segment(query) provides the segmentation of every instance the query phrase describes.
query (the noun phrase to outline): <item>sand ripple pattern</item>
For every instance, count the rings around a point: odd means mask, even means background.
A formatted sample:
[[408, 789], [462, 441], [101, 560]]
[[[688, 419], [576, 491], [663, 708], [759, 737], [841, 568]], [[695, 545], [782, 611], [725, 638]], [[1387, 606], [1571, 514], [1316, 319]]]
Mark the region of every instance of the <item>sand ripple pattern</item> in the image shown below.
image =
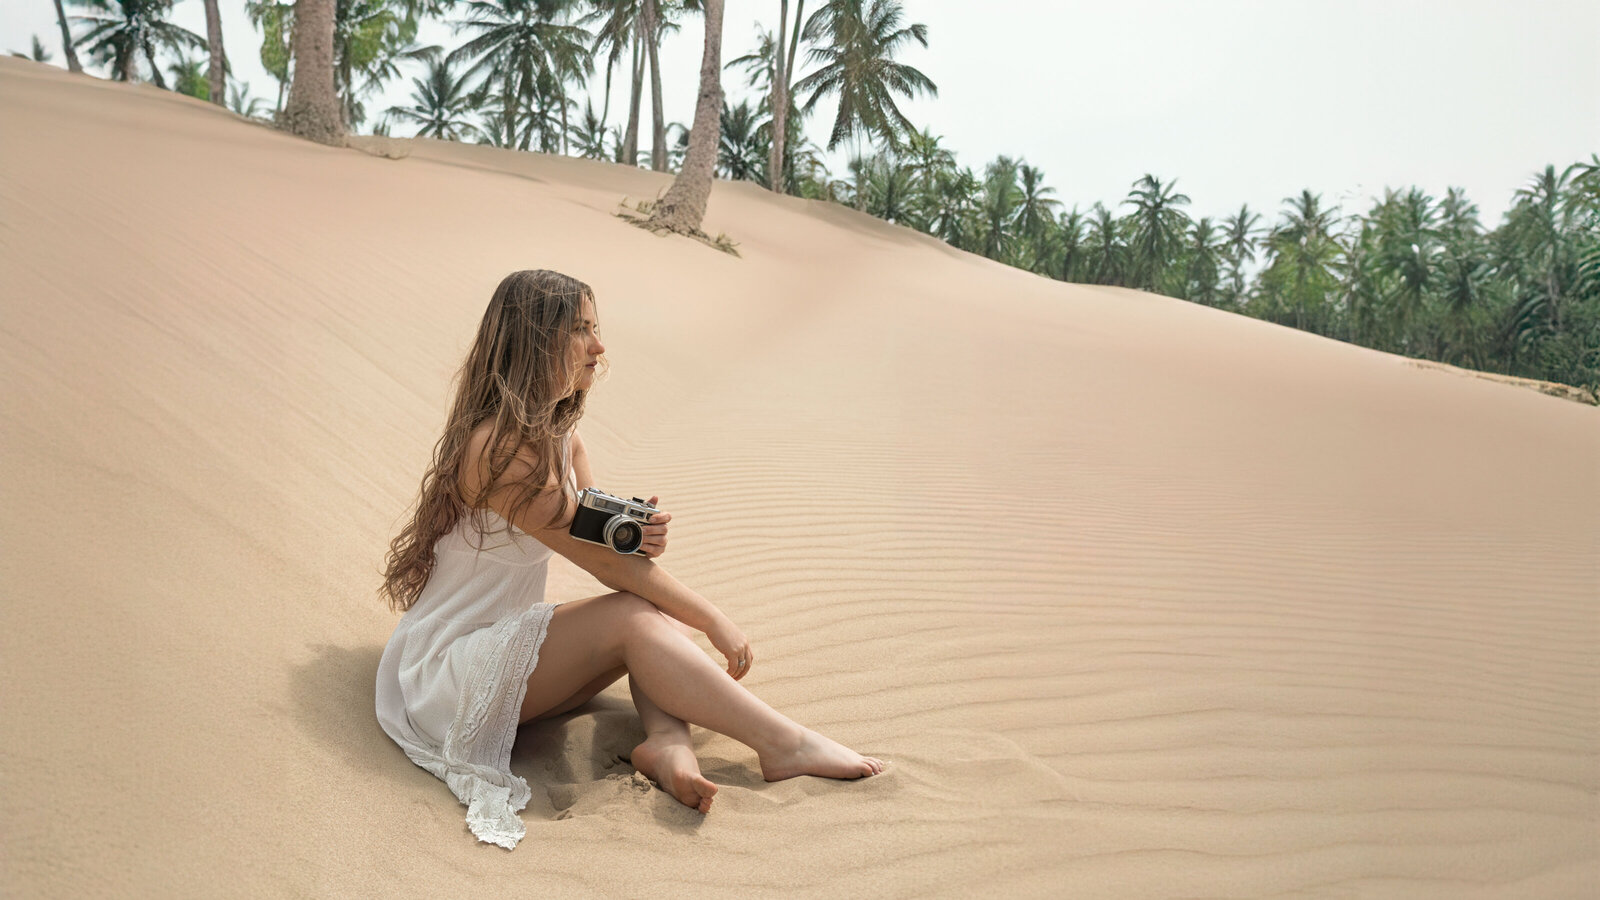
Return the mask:
[[[265, 896], [387, 896], [1222, 897], [1591, 897], [1600, 881], [1600, 417], [1590, 408], [1135, 291], [1060, 284], [999, 266], [837, 207], [719, 182], [705, 227], [740, 240], [742, 259], [635, 230], [610, 215], [621, 196], [654, 196], [661, 174], [483, 147], [405, 141], [403, 160], [306, 144], [147, 85], [114, 85], [0, 58], [0, 396], [6, 687], [0, 882], [24, 896], [190, 895], [225, 882]], [[622, 684], [581, 715], [522, 729], [512, 766], [537, 786], [515, 854], [473, 846], [444, 788], [409, 764], [372, 721], [372, 673], [393, 621], [372, 596], [379, 564], [438, 433], [451, 376], [492, 287], [506, 270], [545, 265], [593, 283], [614, 365], [582, 426], [606, 488], [659, 494], [676, 516], [667, 567], [727, 610], [754, 640], [760, 662], [745, 684], [796, 719], [892, 764], [883, 776], [850, 784], [806, 778], [766, 785], [746, 747], [697, 730], [702, 769], [723, 788], [702, 820], [636, 776], [625, 757], [642, 736]], [[582, 572], [553, 568], [555, 600], [601, 592]]]

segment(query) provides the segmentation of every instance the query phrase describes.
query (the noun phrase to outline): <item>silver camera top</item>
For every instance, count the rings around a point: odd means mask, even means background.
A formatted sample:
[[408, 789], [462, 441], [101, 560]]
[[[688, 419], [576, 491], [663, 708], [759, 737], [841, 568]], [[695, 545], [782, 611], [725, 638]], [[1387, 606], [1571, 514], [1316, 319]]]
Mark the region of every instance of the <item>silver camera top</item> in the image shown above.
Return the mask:
[[617, 497], [597, 488], [589, 487], [580, 491], [577, 501], [581, 506], [612, 514], [623, 514], [634, 518], [648, 520], [656, 511], [656, 507], [639, 498], [627, 500]]

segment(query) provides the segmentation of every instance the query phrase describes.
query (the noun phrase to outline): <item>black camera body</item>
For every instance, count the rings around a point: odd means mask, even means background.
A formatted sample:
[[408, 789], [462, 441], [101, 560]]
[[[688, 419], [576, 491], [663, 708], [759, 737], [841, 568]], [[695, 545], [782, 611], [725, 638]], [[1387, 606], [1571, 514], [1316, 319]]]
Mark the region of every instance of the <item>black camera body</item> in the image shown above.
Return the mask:
[[636, 498], [625, 500], [593, 487], [579, 491], [576, 510], [569, 531], [570, 535], [581, 540], [606, 545], [619, 554], [647, 555], [642, 551], [643, 526], [657, 510], [646, 501]]

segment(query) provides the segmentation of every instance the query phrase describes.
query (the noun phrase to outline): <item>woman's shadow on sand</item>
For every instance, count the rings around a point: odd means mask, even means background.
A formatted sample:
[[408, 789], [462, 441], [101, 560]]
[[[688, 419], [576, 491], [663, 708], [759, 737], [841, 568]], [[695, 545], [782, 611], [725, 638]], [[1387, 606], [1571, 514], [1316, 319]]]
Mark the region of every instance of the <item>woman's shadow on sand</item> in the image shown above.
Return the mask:
[[[529, 820], [552, 820], [586, 812], [598, 787], [638, 789], [641, 785], [628, 758], [632, 748], [645, 739], [645, 733], [622, 680], [572, 712], [550, 719], [520, 726], [511, 755], [511, 770], [528, 781], [533, 796], [523, 814]], [[296, 725], [326, 749], [360, 769], [408, 790], [434, 789], [450, 797], [444, 784], [414, 764], [378, 725], [375, 709], [376, 672], [384, 649], [380, 646], [347, 647], [324, 643], [309, 646], [310, 658], [291, 667], [292, 714]], [[705, 818], [656, 788], [649, 802], [657, 822], [675, 831], [694, 831]]]

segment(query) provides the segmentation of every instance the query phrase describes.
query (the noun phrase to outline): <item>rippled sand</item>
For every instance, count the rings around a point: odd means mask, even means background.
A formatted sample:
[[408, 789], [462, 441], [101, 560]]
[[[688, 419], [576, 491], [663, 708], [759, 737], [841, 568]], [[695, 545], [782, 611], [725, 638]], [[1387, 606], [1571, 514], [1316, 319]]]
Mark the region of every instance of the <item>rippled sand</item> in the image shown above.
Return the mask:
[[[1060, 284], [1006, 268], [847, 210], [719, 181], [705, 225], [734, 239], [743, 258], [641, 231], [613, 216], [620, 200], [654, 197], [669, 176], [605, 164], [429, 142], [371, 140], [342, 151], [305, 143], [153, 87], [113, 84], [0, 58], [0, 246], [4, 605], [0, 885], [21, 896], [204, 895], [214, 889], [273, 896], [1185, 896], [1585, 897], [1600, 885], [1600, 411], [1139, 291]], [[658, 494], [675, 516], [666, 567], [730, 612], [761, 658], [746, 684], [785, 713], [893, 766], [859, 784], [804, 778], [767, 785], [746, 747], [697, 729], [703, 770], [723, 788], [705, 819], [653, 788], [620, 758], [643, 736], [621, 682], [582, 713], [521, 730], [512, 765], [535, 786], [525, 842], [511, 853], [473, 841], [445, 785], [409, 763], [373, 719], [373, 671], [395, 619], [374, 596], [379, 569], [443, 422], [450, 380], [495, 283], [513, 268], [561, 269], [595, 286], [613, 367], [582, 426], [602, 487]], [[603, 590], [559, 559], [549, 597], [559, 603]]]

